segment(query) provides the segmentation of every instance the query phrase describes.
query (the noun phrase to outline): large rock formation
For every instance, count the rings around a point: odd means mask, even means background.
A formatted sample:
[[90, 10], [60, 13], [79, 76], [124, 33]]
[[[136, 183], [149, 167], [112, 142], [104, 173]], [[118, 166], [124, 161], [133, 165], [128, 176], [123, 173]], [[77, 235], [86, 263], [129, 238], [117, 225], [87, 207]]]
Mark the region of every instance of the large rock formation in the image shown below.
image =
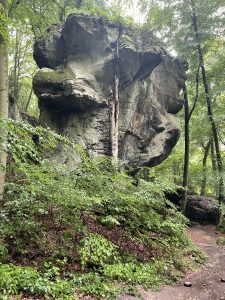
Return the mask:
[[115, 78], [118, 78], [118, 89], [119, 107], [115, 109], [118, 114], [118, 148], [120, 158], [133, 168], [138, 168], [142, 166], [154, 166], [164, 160], [170, 153], [179, 138], [179, 121], [175, 115], [182, 107], [183, 103], [179, 94], [185, 79], [185, 67], [180, 61], [169, 56], [162, 44], [150, 31], [123, 28], [120, 24], [108, 21], [100, 17], [92, 17], [84, 15], [70, 15], [63, 26], [54, 26], [49, 30], [48, 35], [36, 43], [34, 49], [34, 57], [40, 69], [35, 76], [33, 82], [34, 90], [39, 99], [40, 115], [40, 122], [47, 125], [56, 130], [75, 139], [91, 154], [103, 154], [110, 155], [112, 150], [112, 119], [117, 117], [117, 115], [112, 115], [112, 106], [116, 97]]

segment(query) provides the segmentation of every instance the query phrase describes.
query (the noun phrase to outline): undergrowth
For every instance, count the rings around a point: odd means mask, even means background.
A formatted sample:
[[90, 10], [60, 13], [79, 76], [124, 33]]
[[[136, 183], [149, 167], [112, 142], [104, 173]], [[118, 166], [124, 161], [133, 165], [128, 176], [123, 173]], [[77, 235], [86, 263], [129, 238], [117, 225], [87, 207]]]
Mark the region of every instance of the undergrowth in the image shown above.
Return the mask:
[[[9, 154], [10, 161], [7, 172], [7, 181], [4, 201], [1, 205], [0, 218], [0, 291], [2, 299], [10, 299], [10, 295], [27, 295], [40, 296], [46, 299], [76, 299], [87, 293], [98, 298], [115, 298], [118, 293], [136, 293], [135, 286], [138, 284], [157, 289], [163, 284], [177, 280], [185, 268], [193, 268], [198, 263], [202, 263], [205, 258], [192, 244], [185, 234], [187, 221], [174, 205], [165, 199], [164, 192], [175, 191], [176, 187], [166, 178], [157, 178], [144, 180], [139, 176], [132, 178], [122, 171], [113, 167], [107, 158], [91, 158], [78, 146], [73, 144], [70, 140], [42, 127], [33, 127], [25, 123], [9, 121], [5, 124], [1, 122], [0, 126], [7, 126], [9, 140], [1, 142]], [[55, 149], [67, 147], [67, 153], [76, 151], [76, 168], [72, 169], [65, 165], [46, 158], [53, 156]]]

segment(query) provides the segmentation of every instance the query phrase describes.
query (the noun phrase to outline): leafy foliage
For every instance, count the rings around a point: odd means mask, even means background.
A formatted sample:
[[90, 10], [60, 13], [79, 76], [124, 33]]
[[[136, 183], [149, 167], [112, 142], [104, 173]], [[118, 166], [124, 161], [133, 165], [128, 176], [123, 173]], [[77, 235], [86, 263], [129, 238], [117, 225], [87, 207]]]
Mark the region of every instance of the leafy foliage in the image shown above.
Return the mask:
[[20, 267], [8, 264], [0, 264], [0, 294], [4, 299], [8, 299], [8, 295], [18, 295], [22, 292], [32, 294], [39, 296], [50, 296], [54, 299], [59, 299], [63, 295], [62, 299], [69, 300], [76, 299], [68, 295], [73, 293], [70, 285], [68, 281], [62, 280], [58, 277], [53, 281], [49, 280], [48, 274], [41, 274], [32, 268], [28, 267]]
[[103, 266], [106, 264], [112, 264], [118, 261], [118, 255], [116, 247], [113, 244], [103, 237], [97, 234], [88, 234], [81, 242], [81, 248], [80, 252], [81, 256], [81, 264], [84, 268], [88, 266], [96, 267]]
[[[19, 261], [32, 256], [34, 260], [42, 259], [39, 265], [40, 273], [32, 268], [22, 268], [11, 265], [1, 265], [2, 270], [8, 274], [0, 284], [0, 288], [3, 294], [17, 294], [21, 292], [56, 297], [71, 295], [74, 290], [103, 297], [113, 297], [123, 289], [123, 285], [113, 284], [114, 280], [126, 281], [132, 284], [142, 284], [148, 286], [158, 286], [162, 283], [174, 278], [177, 268], [182, 269], [184, 262], [183, 255], [185, 251], [191, 251], [191, 244], [185, 235], [186, 225], [186, 220], [164, 196], [165, 191], [174, 191], [175, 185], [168, 181], [159, 177], [155, 178], [150, 174], [144, 181], [141, 174], [136, 178], [132, 178], [123, 172], [114, 168], [108, 158], [91, 158], [79, 147], [73, 144], [69, 139], [58, 135], [46, 128], [32, 126], [26, 123], [9, 120], [5, 122], [1, 122], [1, 126], [7, 126], [8, 140], [2, 142], [5, 148], [9, 152], [11, 161], [8, 170], [8, 177], [4, 202], [1, 208], [0, 219], [0, 236], [1, 244], [0, 253], [1, 261], [7, 262], [8, 258]], [[139, 245], [151, 254], [152, 261], [147, 260], [141, 262], [138, 253], [128, 254], [121, 250], [120, 246], [103, 234], [97, 232], [86, 223], [86, 218], [92, 218], [96, 227], [101, 226], [102, 232], [122, 229], [130, 241]], [[76, 168], [72, 168], [60, 163], [55, 164], [53, 159], [55, 148], [70, 147], [76, 154]], [[77, 262], [88, 273], [83, 275], [67, 271]], [[164, 266], [169, 266], [173, 275], [169, 276], [164, 274]], [[70, 280], [62, 280], [60, 276], [70, 276]], [[162, 260], [158, 260], [158, 253], [162, 254]], [[78, 283], [83, 284], [78, 289]]]

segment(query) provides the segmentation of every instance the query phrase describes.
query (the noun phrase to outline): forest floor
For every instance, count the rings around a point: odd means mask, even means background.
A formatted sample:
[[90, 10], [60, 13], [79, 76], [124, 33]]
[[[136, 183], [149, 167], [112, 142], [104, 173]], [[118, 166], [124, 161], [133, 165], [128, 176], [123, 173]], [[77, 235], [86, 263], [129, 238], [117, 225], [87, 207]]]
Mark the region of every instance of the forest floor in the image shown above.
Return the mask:
[[[213, 225], [200, 226], [202, 225], [197, 225], [188, 229], [188, 234], [190, 237], [202, 250], [206, 252], [209, 257], [208, 263], [202, 268], [192, 271], [188, 271], [185, 276], [185, 277], [174, 286], [165, 286], [158, 292], [141, 288], [139, 287], [140, 297], [124, 296], [120, 297], [120, 300], [136, 300], [140, 299], [145, 300], [225, 300], [225, 282], [220, 281], [225, 278], [225, 246], [219, 246], [216, 242], [219, 236], [225, 237], [225, 235], [218, 233]], [[184, 282], [192, 282], [192, 287], [185, 287]]]

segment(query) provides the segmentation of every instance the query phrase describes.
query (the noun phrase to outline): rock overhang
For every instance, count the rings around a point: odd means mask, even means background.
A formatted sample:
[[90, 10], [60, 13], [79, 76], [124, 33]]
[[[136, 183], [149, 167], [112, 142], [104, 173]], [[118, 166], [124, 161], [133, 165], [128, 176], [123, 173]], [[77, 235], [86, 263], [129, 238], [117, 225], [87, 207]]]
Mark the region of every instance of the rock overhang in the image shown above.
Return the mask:
[[[175, 115], [184, 105], [179, 93], [186, 79], [185, 71], [186, 67], [181, 61], [170, 56], [161, 42], [151, 32], [127, 28], [118, 23], [109, 22], [105, 18], [74, 14], [68, 17], [64, 25], [52, 27], [47, 36], [35, 43], [34, 57], [40, 69], [35, 76], [33, 83], [35, 92], [38, 97], [41, 112], [40, 121], [56, 130], [60, 127], [60, 131], [70, 136], [79, 142], [91, 153], [110, 155], [110, 128], [108, 105], [115, 73], [119, 73], [120, 80], [119, 91], [119, 157], [131, 167], [136, 168], [143, 166], [153, 166], [164, 160], [170, 153], [179, 138], [179, 120]], [[63, 126], [58, 126], [60, 117], [64, 118], [68, 111], [68, 120], [63, 122]], [[53, 121], [57, 111], [57, 120]]]

